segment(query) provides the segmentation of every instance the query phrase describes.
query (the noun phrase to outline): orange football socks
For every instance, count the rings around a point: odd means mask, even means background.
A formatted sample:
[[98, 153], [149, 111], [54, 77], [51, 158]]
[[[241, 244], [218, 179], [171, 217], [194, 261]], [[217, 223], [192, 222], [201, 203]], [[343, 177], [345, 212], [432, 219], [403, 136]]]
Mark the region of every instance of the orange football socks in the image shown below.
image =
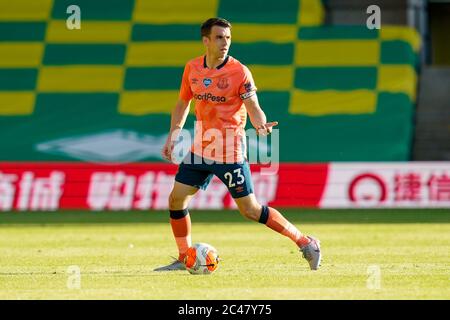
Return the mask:
[[182, 210], [170, 210], [170, 222], [175, 240], [179, 251], [179, 255], [178, 260], [183, 262], [187, 249], [192, 246], [191, 239], [191, 221], [188, 209]]
[[283, 216], [280, 212], [273, 208], [265, 206], [263, 206], [261, 216], [259, 222], [266, 224], [270, 228], [275, 231], [289, 238], [297, 244], [297, 246], [302, 247], [306, 245], [311, 241], [304, 235], [292, 224], [287, 220]]

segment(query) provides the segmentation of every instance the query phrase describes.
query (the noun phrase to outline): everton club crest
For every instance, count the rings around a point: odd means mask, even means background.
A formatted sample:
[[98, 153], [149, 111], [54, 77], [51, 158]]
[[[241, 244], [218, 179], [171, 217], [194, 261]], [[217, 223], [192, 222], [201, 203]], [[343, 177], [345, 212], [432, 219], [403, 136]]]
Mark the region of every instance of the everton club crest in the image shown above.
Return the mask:
[[220, 89], [225, 89], [229, 87], [228, 79], [226, 78], [221, 78], [218, 83], [217, 86]]

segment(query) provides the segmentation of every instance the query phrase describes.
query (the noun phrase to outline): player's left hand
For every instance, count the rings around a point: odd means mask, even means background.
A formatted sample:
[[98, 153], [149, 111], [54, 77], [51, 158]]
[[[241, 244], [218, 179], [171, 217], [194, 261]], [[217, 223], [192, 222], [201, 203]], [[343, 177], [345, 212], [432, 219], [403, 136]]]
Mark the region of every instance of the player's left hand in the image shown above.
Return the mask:
[[257, 131], [258, 131], [258, 135], [264, 136], [268, 135], [272, 132], [272, 128], [277, 125], [278, 125], [278, 122], [276, 121], [272, 122], [270, 122], [263, 125], [259, 127]]

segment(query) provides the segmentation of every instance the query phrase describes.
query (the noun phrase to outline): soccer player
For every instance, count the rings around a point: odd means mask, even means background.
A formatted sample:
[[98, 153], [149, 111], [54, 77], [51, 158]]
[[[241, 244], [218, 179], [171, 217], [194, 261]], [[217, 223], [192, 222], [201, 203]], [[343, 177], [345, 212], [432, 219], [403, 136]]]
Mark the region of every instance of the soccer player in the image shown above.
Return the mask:
[[[206, 48], [206, 54], [191, 60], [185, 65], [178, 101], [172, 113], [170, 132], [162, 151], [163, 158], [173, 162], [173, 150], [177, 132], [182, 129], [189, 111], [190, 100], [195, 99], [196, 124], [194, 142], [190, 152], [180, 164], [175, 179], [174, 186], [169, 197], [170, 222], [179, 253], [178, 259], [166, 266], [156, 268], [155, 271], [185, 270], [184, 257], [187, 250], [191, 245], [191, 223], [188, 207], [189, 201], [199, 189], [206, 189], [214, 174], [226, 185], [242, 215], [251, 220], [264, 224], [271, 229], [291, 239], [298, 247], [312, 270], [318, 269], [321, 258], [320, 245], [317, 239], [304, 235], [276, 209], [259, 204], [253, 192], [253, 186], [248, 162], [245, 155], [245, 128], [247, 112], [254, 127], [260, 135], [270, 134], [278, 122], [267, 122], [265, 114], [260, 107], [256, 93], [256, 88], [250, 70], [234, 58], [228, 55], [231, 42], [231, 25], [227, 20], [220, 18], [211, 18], [202, 24], [201, 29], [202, 41]], [[215, 145], [222, 146], [211, 149], [211, 135], [218, 139], [217, 133], [222, 133], [224, 138]]]

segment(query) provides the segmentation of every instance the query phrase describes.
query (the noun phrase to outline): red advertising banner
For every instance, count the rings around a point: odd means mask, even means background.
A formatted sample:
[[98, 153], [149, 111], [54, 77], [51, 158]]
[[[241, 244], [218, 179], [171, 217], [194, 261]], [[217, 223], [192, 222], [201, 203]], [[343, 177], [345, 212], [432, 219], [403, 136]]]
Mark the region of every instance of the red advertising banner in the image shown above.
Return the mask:
[[[40, 210], [51, 211], [60, 209], [103, 210], [138, 210], [167, 209], [167, 200], [173, 185], [177, 169], [177, 165], [167, 164], [139, 163], [122, 165], [107, 165], [79, 163], [10, 163], [2, 162], [0, 166], [0, 211], [36, 211]], [[271, 173], [256, 164], [251, 166], [255, 195], [262, 204], [287, 207], [317, 207], [321, 200], [327, 178], [328, 164], [280, 164], [276, 171]], [[207, 209], [237, 208], [223, 183], [216, 176], [211, 182], [206, 191], [199, 191], [190, 203], [190, 208]]]
[[[360, 208], [407, 207], [437, 207], [450, 208], [450, 162], [409, 162], [407, 163], [348, 163], [306, 164], [280, 163], [273, 172], [259, 165], [251, 165], [253, 183], [255, 188], [255, 194], [260, 203], [280, 207]], [[64, 209], [100, 211], [105, 210], [144, 210], [167, 209], [169, 196], [178, 166], [171, 164], [140, 163], [120, 165], [110, 165], [60, 162], [56, 163], [9, 163], [1, 162], [0, 167], [0, 211], [49, 211]], [[195, 209], [237, 208], [226, 187], [218, 178], [214, 177], [206, 191], [200, 190], [190, 202], [190, 208]]]

